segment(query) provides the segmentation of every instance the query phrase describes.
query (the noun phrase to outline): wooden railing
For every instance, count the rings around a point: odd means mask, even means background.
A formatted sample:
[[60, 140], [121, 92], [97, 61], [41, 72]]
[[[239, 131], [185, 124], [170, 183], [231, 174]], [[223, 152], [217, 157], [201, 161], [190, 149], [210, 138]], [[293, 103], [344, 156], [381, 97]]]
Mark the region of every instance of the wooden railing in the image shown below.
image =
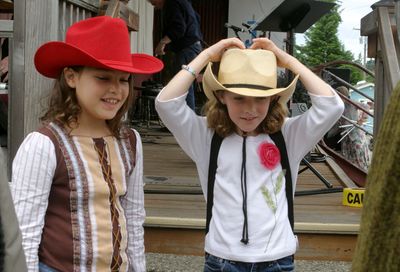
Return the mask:
[[[374, 98], [373, 98], [362, 92], [354, 86], [349, 83], [336, 75], [326, 68], [333, 67], [343, 65], [349, 65], [354, 67], [368, 74], [372, 77], [375, 77], [374, 73], [357, 63], [349, 61], [343, 60], [337, 60], [331, 62], [325, 63], [312, 68], [311, 69], [314, 73], [318, 74], [323, 79], [328, 75], [330, 79], [332, 79], [336, 82], [342, 85], [364, 97], [368, 100], [374, 103]], [[345, 104], [350, 104], [358, 110], [363, 112], [373, 118], [376, 117], [371, 112], [363, 107], [356, 101], [354, 101], [339, 92], [337, 92]], [[352, 125], [357, 129], [363, 130], [366, 134], [373, 136], [374, 135], [362, 126], [357, 123], [357, 120], [351, 120], [343, 115], [340, 117], [346, 122]]]
[[9, 142], [8, 149], [10, 162], [12, 160], [19, 146], [26, 134], [37, 128], [38, 124], [38, 118], [43, 112], [44, 99], [51, 88], [52, 81], [43, 77], [39, 76], [34, 67], [33, 61], [33, 57], [36, 50], [41, 44], [50, 40], [63, 40], [66, 30], [72, 23], [95, 15], [98, 11], [98, 0], [19, 0], [14, 2], [13, 36], [10, 40], [10, 54], [11, 60], [10, 64], [9, 91], [9, 127], [8, 136]]

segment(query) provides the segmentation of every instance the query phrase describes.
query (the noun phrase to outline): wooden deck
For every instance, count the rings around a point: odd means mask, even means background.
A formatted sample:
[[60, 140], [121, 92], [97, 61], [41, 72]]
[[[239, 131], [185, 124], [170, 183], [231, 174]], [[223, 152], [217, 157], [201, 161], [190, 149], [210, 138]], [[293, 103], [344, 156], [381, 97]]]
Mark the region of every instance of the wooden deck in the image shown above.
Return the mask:
[[[145, 205], [147, 215], [145, 225], [145, 235], [146, 251], [192, 255], [203, 255], [206, 206], [199, 184], [195, 165], [179, 147], [171, 134], [155, 130], [141, 129], [144, 153]], [[299, 238], [300, 248], [296, 254], [296, 258], [303, 259], [336, 260], [350, 261], [355, 247], [361, 213], [361, 209], [342, 206], [342, 192], [336, 192], [295, 197], [295, 231]], [[318, 190], [328, 188], [309, 169], [299, 174], [296, 192], [307, 190]], [[311, 164], [336, 188], [342, 187], [337, 176], [325, 162]]]

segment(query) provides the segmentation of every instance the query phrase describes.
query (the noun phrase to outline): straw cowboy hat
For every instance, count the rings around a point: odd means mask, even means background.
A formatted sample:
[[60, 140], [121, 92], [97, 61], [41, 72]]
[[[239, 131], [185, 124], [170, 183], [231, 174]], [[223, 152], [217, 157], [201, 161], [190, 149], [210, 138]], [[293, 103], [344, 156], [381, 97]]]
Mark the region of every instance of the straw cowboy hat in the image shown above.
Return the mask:
[[207, 67], [203, 77], [203, 88], [206, 95], [210, 100], [216, 99], [214, 92], [218, 90], [223, 90], [246, 96], [259, 97], [267, 97], [275, 95], [280, 95], [279, 102], [284, 105], [289, 99], [293, 93], [298, 79], [298, 74], [286, 88], [277, 88], [277, 69], [276, 58], [273, 52], [267, 50], [257, 49], [242, 49], [234, 48], [226, 51], [222, 56], [217, 77], [214, 75], [212, 67], [214, 65], [210, 62]]
[[120, 19], [107, 16], [99, 16], [80, 21], [74, 24], [67, 30], [65, 42], [57, 41], [48, 42], [42, 45], [37, 51], [34, 58], [34, 62], [37, 70], [44, 76], [52, 78], [57, 78], [65, 67], [72, 66], [86, 66], [117, 70], [131, 73], [146, 74], [150, 74], [160, 71], [163, 67], [163, 63], [158, 59], [152, 56], [144, 54], [131, 54], [130, 47], [130, 39], [128, 30], [124, 21]]

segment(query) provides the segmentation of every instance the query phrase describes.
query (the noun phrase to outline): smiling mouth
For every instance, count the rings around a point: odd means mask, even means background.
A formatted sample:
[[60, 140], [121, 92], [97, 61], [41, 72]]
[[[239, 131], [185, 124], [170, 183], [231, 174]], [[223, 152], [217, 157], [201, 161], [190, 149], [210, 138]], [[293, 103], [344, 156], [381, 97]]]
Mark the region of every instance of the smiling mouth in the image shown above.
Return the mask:
[[114, 104], [114, 105], [118, 103], [120, 101], [117, 99], [101, 99], [102, 101], [110, 104]]
[[255, 117], [242, 117], [241, 119], [248, 121], [251, 121], [257, 118]]

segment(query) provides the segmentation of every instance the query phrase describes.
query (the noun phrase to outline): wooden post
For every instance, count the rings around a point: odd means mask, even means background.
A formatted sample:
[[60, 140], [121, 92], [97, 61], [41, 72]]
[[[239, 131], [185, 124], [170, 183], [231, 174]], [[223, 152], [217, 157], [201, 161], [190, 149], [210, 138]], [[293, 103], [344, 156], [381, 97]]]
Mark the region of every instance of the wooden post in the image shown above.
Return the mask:
[[392, 90], [400, 78], [399, 58], [400, 56], [396, 22], [397, 22], [394, 2], [382, 2], [384, 1], [373, 4], [373, 11], [361, 19], [361, 36], [368, 36], [368, 57], [375, 58], [375, 96], [374, 119], [374, 136], [376, 137], [383, 118], [384, 111], [389, 101]]
[[388, 9], [387, 7], [378, 7], [377, 10], [378, 15], [379, 35], [382, 53], [381, 55], [387, 75], [389, 89], [393, 90], [397, 83], [400, 79], [400, 72], [396, 50], [394, 37], [391, 27]]

